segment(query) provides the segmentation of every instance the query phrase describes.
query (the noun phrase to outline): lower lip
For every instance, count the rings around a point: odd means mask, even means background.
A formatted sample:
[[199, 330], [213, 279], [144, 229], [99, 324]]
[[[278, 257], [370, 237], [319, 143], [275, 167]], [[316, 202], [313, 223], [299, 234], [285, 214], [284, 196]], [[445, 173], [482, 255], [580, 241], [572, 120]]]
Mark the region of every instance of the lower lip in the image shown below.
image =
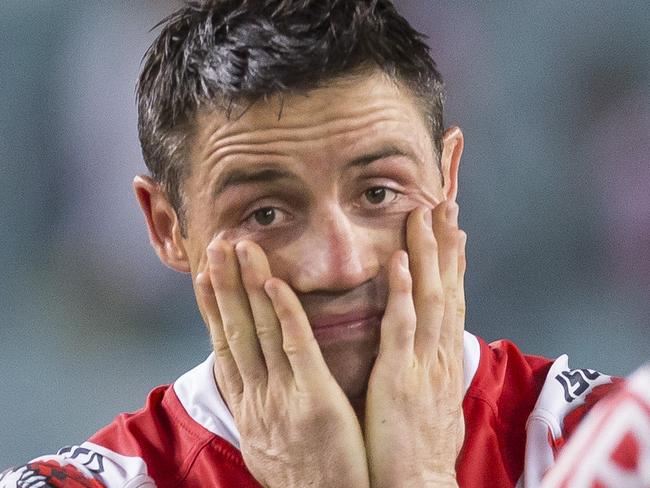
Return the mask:
[[375, 337], [379, 333], [381, 321], [381, 316], [374, 316], [365, 319], [328, 326], [320, 327], [313, 329], [314, 336], [321, 347], [332, 344], [349, 342], [366, 341]]

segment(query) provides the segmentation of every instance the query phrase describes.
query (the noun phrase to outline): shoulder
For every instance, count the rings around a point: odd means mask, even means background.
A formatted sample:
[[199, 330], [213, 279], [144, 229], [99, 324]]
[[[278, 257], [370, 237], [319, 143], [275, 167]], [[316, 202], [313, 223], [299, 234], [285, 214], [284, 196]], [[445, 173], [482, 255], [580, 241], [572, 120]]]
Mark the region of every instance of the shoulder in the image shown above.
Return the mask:
[[466, 334], [474, 338], [476, 345], [473, 353], [468, 349], [466, 340], [465, 355], [473, 355], [478, 357], [474, 361], [476, 365], [466, 396], [483, 402], [489, 405], [497, 417], [511, 417], [513, 408], [519, 411], [526, 410], [531, 411], [543, 387], [554, 361], [543, 357], [525, 354], [512, 342], [505, 340], [496, 341], [489, 344], [480, 338]]
[[[571, 369], [566, 355], [553, 359], [525, 354], [511, 341], [501, 340], [489, 344], [482, 339], [466, 334], [465, 361], [466, 375], [468, 363], [476, 366], [470, 370], [471, 380], [465, 394], [463, 406], [466, 424], [466, 439], [463, 455], [475, 468], [460, 469], [466, 479], [477, 479], [484, 471], [492, 473], [492, 479], [511, 480], [513, 485], [519, 480], [526, 481], [525, 486], [537, 486], [546, 471], [553, 463], [558, 450], [595, 403], [614, 389], [618, 380], [590, 369]], [[473, 337], [474, 348], [468, 347], [468, 336]], [[490, 452], [490, 459], [484, 458], [486, 452]], [[495, 455], [501, 462], [494, 462]]]
[[[566, 355], [553, 359], [523, 353], [515, 344], [507, 340], [499, 340], [488, 344], [480, 338], [474, 337], [478, 344], [479, 358], [467, 394], [481, 399], [489, 403], [498, 411], [511, 405], [530, 405], [529, 413], [547, 413], [567, 423], [566, 429], [571, 430], [578, 414], [591, 408], [597, 401], [615, 388], [620, 379], [586, 368], [573, 369], [569, 365], [569, 361]], [[567, 415], [580, 407], [571, 418], [566, 419]]]
[[529, 429], [532, 423], [540, 422], [548, 429], [553, 441], [553, 448], [558, 449], [590, 409], [601, 399], [616, 389], [621, 379], [586, 368], [571, 368], [566, 354], [554, 359], [524, 354], [515, 344], [506, 340], [500, 340], [489, 344], [477, 337], [480, 349], [480, 359], [466, 396], [481, 400], [489, 405], [497, 417], [507, 420], [510, 425], [514, 416], [526, 422]]

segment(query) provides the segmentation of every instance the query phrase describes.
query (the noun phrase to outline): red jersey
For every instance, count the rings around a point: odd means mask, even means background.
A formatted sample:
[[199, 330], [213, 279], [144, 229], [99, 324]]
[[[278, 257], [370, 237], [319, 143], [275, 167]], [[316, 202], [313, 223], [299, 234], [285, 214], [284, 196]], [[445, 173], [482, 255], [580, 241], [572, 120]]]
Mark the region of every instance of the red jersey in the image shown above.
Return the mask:
[[[247, 470], [239, 449], [239, 435], [234, 421], [216, 387], [213, 375], [214, 356], [210, 355], [206, 361], [182, 376], [173, 384], [155, 388], [150, 394], [144, 407], [135, 413], [123, 414], [82, 444], [62, 449], [55, 455], [40, 457], [24, 466], [6, 471], [0, 478], [0, 488], [48, 486], [67, 488], [78, 487], [109, 488], [180, 487], [251, 488], [260, 486]], [[522, 354], [510, 341], [500, 341], [490, 344], [466, 332], [464, 340], [464, 395], [465, 439], [456, 467], [459, 485], [471, 487], [538, 487], [548, 469], [554, 464], [557, 451], [593, 404], [616, 384], [611, 377], [587, 369], [569, 370], [566, 355], [554, 360]]]

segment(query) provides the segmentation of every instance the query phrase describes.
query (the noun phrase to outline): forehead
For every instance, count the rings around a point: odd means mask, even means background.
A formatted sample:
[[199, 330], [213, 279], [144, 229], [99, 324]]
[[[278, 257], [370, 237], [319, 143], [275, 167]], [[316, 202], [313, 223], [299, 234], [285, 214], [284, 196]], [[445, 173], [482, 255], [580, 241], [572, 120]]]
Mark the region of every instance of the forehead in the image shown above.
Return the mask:
[[272, 141], [274, 136], [311, 128], [321, 129], [319, 134], [324, 136], [330, 133], [328, 126], [333, 130], [343, 130], [371, 123], [373, 119], [382, 118], [401, 122], [401, 126], [410, 126], [410, 131], [415, 129], [429, 135], [425, 122], [424, 107], [419, 107], [416, 98], [406, 89], [378, 69], [369, 73], [352, 75], [335, 79], [323, 86], [312, 90], [297, 93], [293, 92], [272, 96], [235, 110], [229, 118], [224, 110], [204, 109], [197, 113], [195, 131], [198, 147], [215, 149], [221, 141], [228, 143], [236, 141], [247, 142], [247, 136], [269, 136]]

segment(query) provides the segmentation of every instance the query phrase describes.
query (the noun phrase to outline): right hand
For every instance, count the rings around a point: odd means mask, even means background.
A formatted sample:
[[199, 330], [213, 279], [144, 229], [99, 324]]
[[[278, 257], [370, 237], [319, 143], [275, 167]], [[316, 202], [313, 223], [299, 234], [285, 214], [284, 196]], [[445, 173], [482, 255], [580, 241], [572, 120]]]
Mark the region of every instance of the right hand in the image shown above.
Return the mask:
[[197, 275], [195, 282], [200, 311], [210, 330], [217, 363], [217, 381], [232, 413], [241, 436], [241, 449], [244, 460], [252, 475], [265, 487], [337, 487], [363, 488], [369, 486], [366, 454], [360, 425], [348, 400], [327, 367], [300, 302], [289, 286], [280, 279], [271, 277], [270, 268], [263, 250], [253, 242], [241, 241], [235, 247], [226, 241], [215, 239], [208, 247], [208, 268]]

